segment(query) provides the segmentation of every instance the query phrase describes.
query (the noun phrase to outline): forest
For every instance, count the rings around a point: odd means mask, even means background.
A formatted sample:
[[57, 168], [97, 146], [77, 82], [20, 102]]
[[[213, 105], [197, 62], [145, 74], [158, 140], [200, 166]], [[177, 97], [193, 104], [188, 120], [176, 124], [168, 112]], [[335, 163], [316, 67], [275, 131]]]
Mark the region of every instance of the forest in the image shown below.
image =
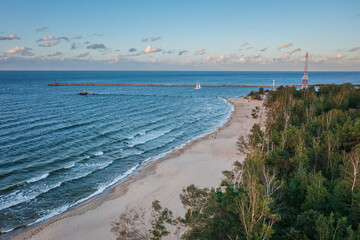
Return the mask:
[[[262, 109], [254, 109], [252, 116], [260, 121], [252, 127], [249, 136], [240, 136], [237, 143], [238, 150], [247, 156], [243, 162], [235, 162], [232, 170], [223, 172], [224, 179], [220, 186], [210, 189], [201, 189], [193, 185], [186, 187], [180, 196], [181, 201], [186, 210], [185, 216], [175, 219], [167, 208], [163, 209], [156, 200], [153, 204], [153, 217], [151, 223], [151, 229], [140, 232], [138, 228], [130, 229], [118, 222], [113, 224], [113, 231], [119, 239], [160, 239], [170, 233], [171, 229], [186, 229], [180, 239], [248, 239], [360, 239], [360, 90], [350, 84], [341, 85], [323, 85], [318, 88], [297, 89], [293, 87], [280, 87], [275, 91], [253, 92], [249, 98], [259, 99], [259, 95], [266, 95]], [[137, 223], [142, 216], [137, 214], [130, 216], [123, 213], [123, 222]]]

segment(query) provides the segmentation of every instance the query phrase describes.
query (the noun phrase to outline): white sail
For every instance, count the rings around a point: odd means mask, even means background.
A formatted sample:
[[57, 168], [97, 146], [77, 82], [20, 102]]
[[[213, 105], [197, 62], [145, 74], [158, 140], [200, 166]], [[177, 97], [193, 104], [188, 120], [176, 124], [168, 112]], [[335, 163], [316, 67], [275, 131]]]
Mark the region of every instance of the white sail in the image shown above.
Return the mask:
[[201, 88], [200, 84], [198, 83], [197, 83], [195, 88], [193, 88], [197, 90]]

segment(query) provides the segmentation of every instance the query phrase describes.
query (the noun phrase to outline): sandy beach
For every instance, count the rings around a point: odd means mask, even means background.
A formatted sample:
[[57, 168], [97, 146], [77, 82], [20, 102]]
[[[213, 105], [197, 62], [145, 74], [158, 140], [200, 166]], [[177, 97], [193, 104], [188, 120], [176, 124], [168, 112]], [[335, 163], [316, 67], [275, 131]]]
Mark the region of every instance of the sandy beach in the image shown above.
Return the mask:
[[231, 169], [233, 162], [237, 160], [241, 161], [244, 157], [238, 153], [235, 145], [239, 136], [248, 134], [252, 126], [257, 120], [251, 118], [251, 110], [262, 103], [258, 101], [247, 101], [242, 98], [226, 99], [234, 105], [234, 111], [229, 120], [217, 133], [213, 133], [189, 143], [183, 148], [169, 154], [161, 160], [150, 163], [127, 181], [116, 186], [111, 193], [97, 198], [86, 204], [66, 213], [38, 225], [29, 227], [23, 232], [12, 239], [75, 239], [79, 240], [86, 239], [115, 239], [114, 234], [110, 232], [111, 224], [127, 206], [150, 208], [152, 202], [155, 198], [160, 201], [162, 206], [171, 209], [175, 216], [183, 216], [185, 211], [180, 201], [179, 195], [184, 187], [194, 184], [200, 187], [217, 187], [223, 177], [221, 171]]

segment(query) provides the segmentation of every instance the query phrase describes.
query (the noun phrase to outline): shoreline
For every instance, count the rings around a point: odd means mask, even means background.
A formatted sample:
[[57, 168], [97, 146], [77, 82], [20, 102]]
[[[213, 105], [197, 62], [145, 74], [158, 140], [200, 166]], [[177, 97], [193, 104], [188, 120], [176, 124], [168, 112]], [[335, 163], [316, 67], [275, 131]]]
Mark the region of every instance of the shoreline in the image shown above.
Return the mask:
[[234, 105], [230, 103], [227, 99], [223, 97], [222, 100], [229, 106], [229, 110], [224, 118], [219, 121], [218, 124], [199, 135], [163, 153], [158, 154], [143, 161], [134, 166], [121, 175], [120, 175], [118, 179], [111, 184], [106, 187], [98, 193], [95, 192], [89, 196], [83, 199], [81, 199], [77, 202], [72, 204], [66, 209], [60, 212], [56, 213], [51, 216], [46, 216], [26, 225], [21, 225], [14, 228], [10, 230], [4, 232], [0, 232], [0, 239], [4, 238], [5, 239], [10, 239], [15, 236], [19, 235], [31, 228], [35, 227], [52, 220], [65, 214], [69, 212], [74, 211], [80, 207], [89, 204], [96, 199], [112, 193], [116, 187], [128, 181], [135, 175], [140, 173], [144, 168], [148, 166], [151, 162], [160, 161], [164, 159], [175, 151], [180, 150], [192, 142], [207, 136], [207, 135], [216, 133], [219, 129], [225, 126], [229, 121], [234, 111]]
[[[216, 135], [221, 135], [233, 125], [240, 120], [250, 122], [251, 127], [257, 120], [249, 118], [252, 109], [256, 106], [260, 105], [260, 102], [250, 100], [248, 103], [242, 96], [241, 98], [225, 98], [228, 103], [233, 105], [233, 110], [224, 124], [218, 127], [216, 131], [204, 135], [188, 142], [181, 147], [173, 150], [159, 159], [147, 162], [142, 168], [123, 181], [114, 185], [107, 191], [90, 199], [84, 203], [71, 207], [64, 212], [51, 218], [29, 226], [3, 234], [4, 239], [45, 239], [49, 238], [53, 239], [72, 238], [76, 235], [76, 239], [90, 239], [96, 235], [88, 233], [90, 229], [97, 233], [101, 232], [100, 238], [115, 238], [110, 231], [111, 226], [110, 224], [121, 212], [127, 206], [135, 207], [140, 204], [150, 206], [152, 201], [146, 201], [147, 198], [159, 199], [163, 206], [168, 208], [173, 211], [175, 215], [182, 215], [185, 210], [181, 209], [179, 195], [184, 187], [190, 185], [185, 183], [181, 186], [177, 186], [177, 190], [170, 189], [172, 196], [170, 200], [166, 199], [168, 194], [164, 185], [167, 181], [162, 182], [158, 182], [159, 168], [164, 168], [164, 165], [182, 165], [177, 167], [171, 166], [170, 170], [181, 171], [183, 167], [188, 167], [188, 156], [184, 162], [174, 162], [176, 158], [184, 159], [184, 155], [191, 151], [198, 145], [202, 145], [206, 142], [212, 142], [217, 141]], [[231, 168], [233, 162], [241, 156], [235, 153], [236, 159], [220, 161], [220, 166], [212, 167], [212, 172], [217, 175], [216, 181], [208, 186], [202, 186], [208, 184], [212, 175], [203, 178], [200, 187], [206, 187], [217, 186], [220, 182], [222, 175], [221, 171]], [[136, 187], [142, 186], [146, 184], [155, 189], [147, 194], [139, 201]], [[83, 220], [80, 221], [81, 225], [80, 231], [76, 226], [79, 222], [78, 219], [90, 214], [96, 218], [89, 220], [86, 218], [85, 226]], [[175, 181], [173, 185], [179, 185], [182, 181], [181, 175], [177, 178], [173, 179], [172, 174], [168, 175], [167, 180]], [[109, 216], [105, 218], [107, 223], [106, 226], [98, 215], [104, 215], [103, 210], [104, 208], [107, 212], [110, 208]], [[239, 110], [246, 110], [247, 116], [239, 116]], [[239, 131], [235, 139], [231, 138], [236, 142], [237, 138], [243, 131]], [[119, 209], [115, 212], [111, 211], [115, 205]], [[102, 229], [95, 230], [91, 225], [98, 226]], [[196, 174], [193, 183], [198, 186]], [[250, 126], [244, 129], [247, 134], [250, 130]], [[202, 172], [204, 165], [196, 170]], [[167, 175], [169, 168], [162, 173]], [[234, 143], [231, 147], [237, 151]], [[190, 160], [190, 163], [196, 165], [196, 162]], [[176, 211], [171, 205], [177, 205]], [[112, 207], [103, 207], [110, 204]], [[94, 216], [92, 211], [97, 211]], [[188, 172], [193, 171], [190, 168]], [[151, 180], [150, 184], [147, 180]], [[205, 167], [207, 163], [205, 160]], [[135, 194], [128, 192], [135, 192]]]

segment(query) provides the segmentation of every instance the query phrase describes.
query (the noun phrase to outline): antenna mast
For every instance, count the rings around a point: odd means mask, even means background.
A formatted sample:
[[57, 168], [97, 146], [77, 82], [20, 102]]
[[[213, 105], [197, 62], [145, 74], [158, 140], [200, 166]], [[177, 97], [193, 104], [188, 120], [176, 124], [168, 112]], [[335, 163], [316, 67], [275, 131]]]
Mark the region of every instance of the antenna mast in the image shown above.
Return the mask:
[[305, 58], [304, 74], [302, 78], [302, 89], [307, 88], [308, 88], [308, 53], [306, 53]]

